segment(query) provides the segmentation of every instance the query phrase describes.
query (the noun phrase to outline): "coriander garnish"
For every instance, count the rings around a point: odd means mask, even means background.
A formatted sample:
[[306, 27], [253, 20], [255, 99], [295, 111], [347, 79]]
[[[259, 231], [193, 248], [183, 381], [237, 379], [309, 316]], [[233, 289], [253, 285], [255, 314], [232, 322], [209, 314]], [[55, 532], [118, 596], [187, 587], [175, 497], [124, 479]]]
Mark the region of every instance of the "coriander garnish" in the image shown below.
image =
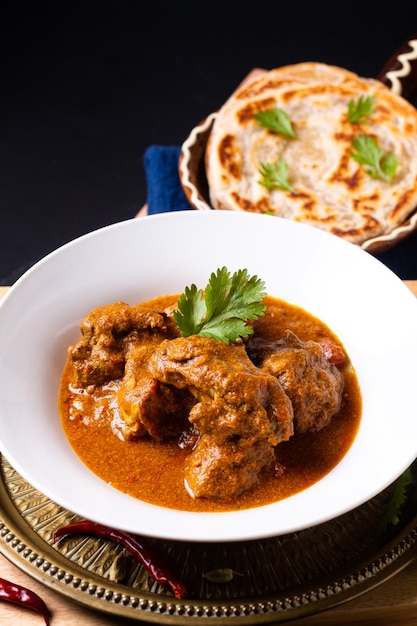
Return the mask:
[[379, 533], [381, 534], [385, 532], [389, 526], [398, 524], [400, 520], [400, 516], [403, 506], [407, 499], [409, 488], [415, 484], [415, 480], [411, 468], [409, 468], [398, 478], [391, 497], [388, 503], [388, 507], [379, 527]]
[[293, 129], [291, 121], [287, 113], [283, 109], [277, 108], [272, 109], [268, 109], [257, 112], [254, 116], [257, 121], [262, 127], [277, 133], [290, 137], [294, 139], [298, 139], [297, 135]]
[[266, 295], [264, 282], [255, 276], [250, 277], [246, 269], [238, 270], [231, 276], [228, 270], [224, 267], [212, 273], [204, 291], [197, 288], [195, 284], [185, 288], [184, 292], [178, 300], [178, 308], [173, 315], [177, 325], [185, 337], [196, 334], [217, 339], [227, 343], [233, 343], [239, 338], [246, 339], [253, 331], [252, 327], [246, 323], [250, 320], [254, 320], [264, 314], [266, 307], [262, 300]]
[[297, 193], [290, 183], [289, 180], [289, 167], [285, 160], [281, 157], [278, 157], [276, 161], [272, 163], [260, 163], [259, 172], [262, 178], [257, 182], [269, 189], [277, 189], [290, 191], [292, 194], [296, 195]]
[[374, 138], [366, 135], [359, 135], [354, 138], [352, 144], [356, 152], [351, 152], [351, 156], [359, 163], [369, 167], [364, 168], [366, 173], [373, 178], [383, 180], [389, 184], [396, 171], [399, 161], [392, 152], [385, 152]]
[[375, 98], [372, 96], [361, 96], [356, 100], [350, 100], [348, 104], [348, 116], [349, 122], [354, 123], [360, 124], [366, 122], [368, 117], [374, 112], [375, 108]]

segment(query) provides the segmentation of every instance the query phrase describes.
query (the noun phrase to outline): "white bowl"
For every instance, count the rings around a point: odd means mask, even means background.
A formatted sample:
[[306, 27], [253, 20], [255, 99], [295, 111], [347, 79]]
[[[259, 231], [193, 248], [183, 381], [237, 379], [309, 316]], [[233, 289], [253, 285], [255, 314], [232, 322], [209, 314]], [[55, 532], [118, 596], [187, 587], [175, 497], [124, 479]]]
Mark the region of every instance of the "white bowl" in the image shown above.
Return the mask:
[[[229, 541], [254, 539], [288, 533], [326, 521], [360, 505], [384, 489], [402, 473], [417, 456], [417, 397], [414, 390], [417, 378], [417, 300], [403, 283], [386, 267], [358, 247], [317, 229], [271, 216], [221, 212], [184, 211], [141, 218], [112, 225], [79, 238], [47, 256], [19, 279], [0, 304], [0, 450], [16, 469], [32, 485], [60, 505], [84, 517], [134, 533], [175, 540], [208, 541]], [[357, 372], [363, 398], [363, 413], [359, 431], [349, 452], [327, 476], [301, 493], [265, 507], [230, 513], [189, 513], [152, 506], [121, 493], [90, 473], [72, 450], [62, 430], [57, 409], [57, 392], [69, 345], [79, 339], [79, 322], [96, 305], [122, 300], [132, 304], [166, 293], [178, 293], [193, 282], [204, 288], [211, 272], [223, 265], [231, 271], [243, 268], [263, 279], [270, 294], [301, 306], [323, 320], [341, 338]]]

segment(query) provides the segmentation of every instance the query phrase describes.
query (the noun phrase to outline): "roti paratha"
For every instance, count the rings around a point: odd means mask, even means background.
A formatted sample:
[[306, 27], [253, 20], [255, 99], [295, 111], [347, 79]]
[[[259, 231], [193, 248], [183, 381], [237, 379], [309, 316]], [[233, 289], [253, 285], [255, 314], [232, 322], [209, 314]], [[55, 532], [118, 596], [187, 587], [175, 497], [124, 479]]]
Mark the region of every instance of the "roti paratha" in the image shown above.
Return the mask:
[[[417, 111], [412, 105], [376, 80], [361, 77], [342, 68], [311, 62], [297, 64], [259, 73], [238, 88], [217, 113], [206, 149], [205, 163], [211, 203], [214, 209], [239, 210], [268, 213], [303, 222], [321, 228], [359, 245], [368, 239], [389, 233], [406, 219], [417, 206]], [[376, 179], [367, 173], [369, 166], [357, 162], [352, 156], [354, 139], [358, 136], [371, 137], [386, 156], [390, 152], [398, 163], [391, 180]], [[295, 139], [262, 127], [254, 116], [257, 112], [279, 108], [287, 114], [297, 135]], [[261, 182], [260, 165], [276, 163], [279, 158], [286, 163], [291, 190], [266, 188]], [[372, 96], [374, 111], [360, 123], [350, 122], [348, 114], [349, 102]]]

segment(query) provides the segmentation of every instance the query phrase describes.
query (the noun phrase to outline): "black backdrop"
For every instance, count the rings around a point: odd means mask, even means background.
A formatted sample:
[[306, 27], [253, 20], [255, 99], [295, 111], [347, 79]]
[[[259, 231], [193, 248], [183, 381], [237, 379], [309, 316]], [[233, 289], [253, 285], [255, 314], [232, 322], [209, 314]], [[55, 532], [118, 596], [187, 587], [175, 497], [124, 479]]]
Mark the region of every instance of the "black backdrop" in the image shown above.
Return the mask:
[[[253, 67], [273, 68], [285, 64], [311, 60], [343, 66], [364, 76], [375, 76], [399, 45], [417, 31], [417, 0], [390, 2], [337, 2], [242, 0], [171, 1], [167, 0], [79, 2], [62, 1], [54, 3], [14, 1], [0, 9], [1, 22], [0, 147], [0, 284], [11, 284], [34, 262], [57, 247], [90, 230], [133, 217], [146, 200], [146, 181], [142, 162], [144, 150], [151, 144], [180, 145], [193, 126], [220, 105]], [[417, 278], [417, 239], [410, 239], [395, 253], [401, 262], [395, 268], [402, 278]], [[389, 266], [392, 256], [384, 255], [383, 259]]]

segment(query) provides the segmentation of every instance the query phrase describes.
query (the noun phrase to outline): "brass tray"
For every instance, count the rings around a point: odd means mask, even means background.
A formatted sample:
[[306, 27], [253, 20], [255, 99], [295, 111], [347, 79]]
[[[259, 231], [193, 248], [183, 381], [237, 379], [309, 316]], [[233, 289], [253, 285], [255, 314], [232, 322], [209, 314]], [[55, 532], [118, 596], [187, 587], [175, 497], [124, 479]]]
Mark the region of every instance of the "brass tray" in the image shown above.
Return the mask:
[[[321, 525], [288, 535], [250, 542], [209, 544], [148, 539], [164, 555], [168, 564], [187, 586], [188, 592], [186, 599], [178, 600], [163, 590], [121, 546], [97, 538], [81, 536], [64, 537], [52, 546], [52, 534], [55, 529], [80, 518], [50, 500], [25, 481], [0, 454], [0, 552], [21, 569], [45, 585], [81, 604], [100, 611], [149, 623], [201, 625], [202, 619], [214, 624], [232, 623], [237, 624], [278, 624], [318, 612], [350, 600], [377, 586], [401, 570], [417, 556], [417, 487], [410, 489], [398, 524], [380, 530], [394, 485], [357, 509]], [[206, 574], [219, 569], [232, 570], [233, 576], [229, 582], [211, 582]]]

